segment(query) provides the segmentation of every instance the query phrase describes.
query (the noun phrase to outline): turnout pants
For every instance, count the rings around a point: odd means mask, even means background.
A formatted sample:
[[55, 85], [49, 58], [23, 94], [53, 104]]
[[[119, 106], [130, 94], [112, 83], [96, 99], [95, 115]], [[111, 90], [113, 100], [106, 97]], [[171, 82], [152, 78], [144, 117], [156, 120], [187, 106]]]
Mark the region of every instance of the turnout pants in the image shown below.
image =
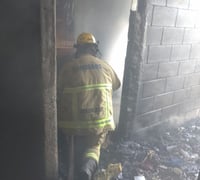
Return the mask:
[[[84, 179], [90, 180], [94, 174], [97, 169], [98, 164], [99, 162], [101, 145], [103, 144], [106, 138], [107, 133], [102, 133], [98, 135], [92, 134], [94, 135], [86, 135], [82, 136], [78, 135], [73, 135], [73, 150], [74, 150], [73, 154], [73, 167], [74, 179], [79, 180], [83, 180], [84, 178], [84, 173], [87, 173], [88, 175], [89, 176]], [[62, 153], [70, 154], [69, 153], [69, 147], [70, 149], [69, 139], [72, 138], [68, 135], [64, 135], [64, 136], [66, 143], [66, 148], [61, 149]], [[70, 161], [70, 157], [65, 157], [64, 159], [66, 160], [67, 164], [67, 168], [64, 168], [68, 171], [69, 171], [70, 167], [71, 167], [69, 163], [71, 163]], [[63, 161], [63, 159], [60, 160]]]

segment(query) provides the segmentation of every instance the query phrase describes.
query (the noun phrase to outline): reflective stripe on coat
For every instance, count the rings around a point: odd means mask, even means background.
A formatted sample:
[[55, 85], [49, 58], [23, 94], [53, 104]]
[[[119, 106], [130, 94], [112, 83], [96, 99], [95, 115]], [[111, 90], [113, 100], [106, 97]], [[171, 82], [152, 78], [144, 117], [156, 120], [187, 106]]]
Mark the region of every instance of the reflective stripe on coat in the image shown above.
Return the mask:
[[59, 85], [60, 107], [59, 116], [58, 127], [69, 133], [79, 134], [83, 134], [92, 133], [99, 134], [105, 131], [114, 130], [115, 126], [113, 118], [112, 95], [112, 91], [120, 87], [120, 82], [117, 76], [113, 70], [108, 64], [101, 60], [93, 56], [89, 55], [84, 55], [77, 59], [73, 60], [69, 63], [67, 63], [63, 69], [59, 78]]

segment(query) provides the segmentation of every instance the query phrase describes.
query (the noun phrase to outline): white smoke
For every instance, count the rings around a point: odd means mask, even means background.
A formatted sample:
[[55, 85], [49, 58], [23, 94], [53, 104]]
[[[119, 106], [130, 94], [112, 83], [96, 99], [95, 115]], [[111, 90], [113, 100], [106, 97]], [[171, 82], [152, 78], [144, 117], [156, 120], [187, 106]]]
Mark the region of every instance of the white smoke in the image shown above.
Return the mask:
[[[106, 60], [111, 65], [118, 75], [120, 80], [122, 81], [123, 77], [125, 58], [127, 45], [128, 29], [130, 9], [131, 0], [122, 1], [118, 0], [76, 0], [75, 4], [74, 13], [75, 17], [74, 21], [75, 31], [75, 40], [79, 34], [83, 32], [89, 32], [93, 34], [99, 42], [99, 47], [102, 54], [102, 59]], [[115, 121], [118, 122], [120, 108], [121, 88], [114, 97], [114, 102], [113, 100], [115, 114], [114, 115]]]

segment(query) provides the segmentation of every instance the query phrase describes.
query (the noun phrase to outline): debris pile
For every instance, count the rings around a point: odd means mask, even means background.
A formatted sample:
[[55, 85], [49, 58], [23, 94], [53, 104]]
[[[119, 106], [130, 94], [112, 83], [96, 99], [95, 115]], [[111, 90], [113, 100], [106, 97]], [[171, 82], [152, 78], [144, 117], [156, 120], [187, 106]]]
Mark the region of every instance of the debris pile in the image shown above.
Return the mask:
[[113, 163], [122, 163], [122, 173], [118, 176], [117, 180], [134, 180], [134, 176], [142, 175], [148, 180], [196, 180], [200, 169], [200, 120], [192, 120], [187, 122], [176, 128], [170, 128], [160, 134], [144, 136], [137, 136], [132, 138], [128, 138], [124, 139], [117, 143], [111, 143], [107, 148], [103, 149], [101, 155], [101, 159], [99, 168], [107, 167], [108, 164]]
[[117, 164], [109, 164], [107, 168], [105, 169], [101, 169], [99, 172], [98, 170], [94, 176], [94, 180], [109, 180], [118, 178], [119, 176], [122, 172], [122, 168], [120, 163], [115, 163]]

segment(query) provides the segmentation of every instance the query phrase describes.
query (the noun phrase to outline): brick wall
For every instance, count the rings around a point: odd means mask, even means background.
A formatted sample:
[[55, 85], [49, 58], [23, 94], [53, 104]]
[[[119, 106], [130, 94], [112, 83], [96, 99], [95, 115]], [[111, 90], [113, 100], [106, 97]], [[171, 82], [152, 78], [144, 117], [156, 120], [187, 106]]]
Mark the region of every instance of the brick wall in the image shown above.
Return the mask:
[[173, 123], [176, 123], [186, 119], [190, 119], [199, 116], [200, 104], [200, 19], [200, 4], [199, 0], [147, 0], [150, 2], [148, 10], [146, 42], [145, 57], [142, 61], [141, 66], [141, 72], [140, 81], [135, 119], [135, 127], [143, 127], [169, 120]]

